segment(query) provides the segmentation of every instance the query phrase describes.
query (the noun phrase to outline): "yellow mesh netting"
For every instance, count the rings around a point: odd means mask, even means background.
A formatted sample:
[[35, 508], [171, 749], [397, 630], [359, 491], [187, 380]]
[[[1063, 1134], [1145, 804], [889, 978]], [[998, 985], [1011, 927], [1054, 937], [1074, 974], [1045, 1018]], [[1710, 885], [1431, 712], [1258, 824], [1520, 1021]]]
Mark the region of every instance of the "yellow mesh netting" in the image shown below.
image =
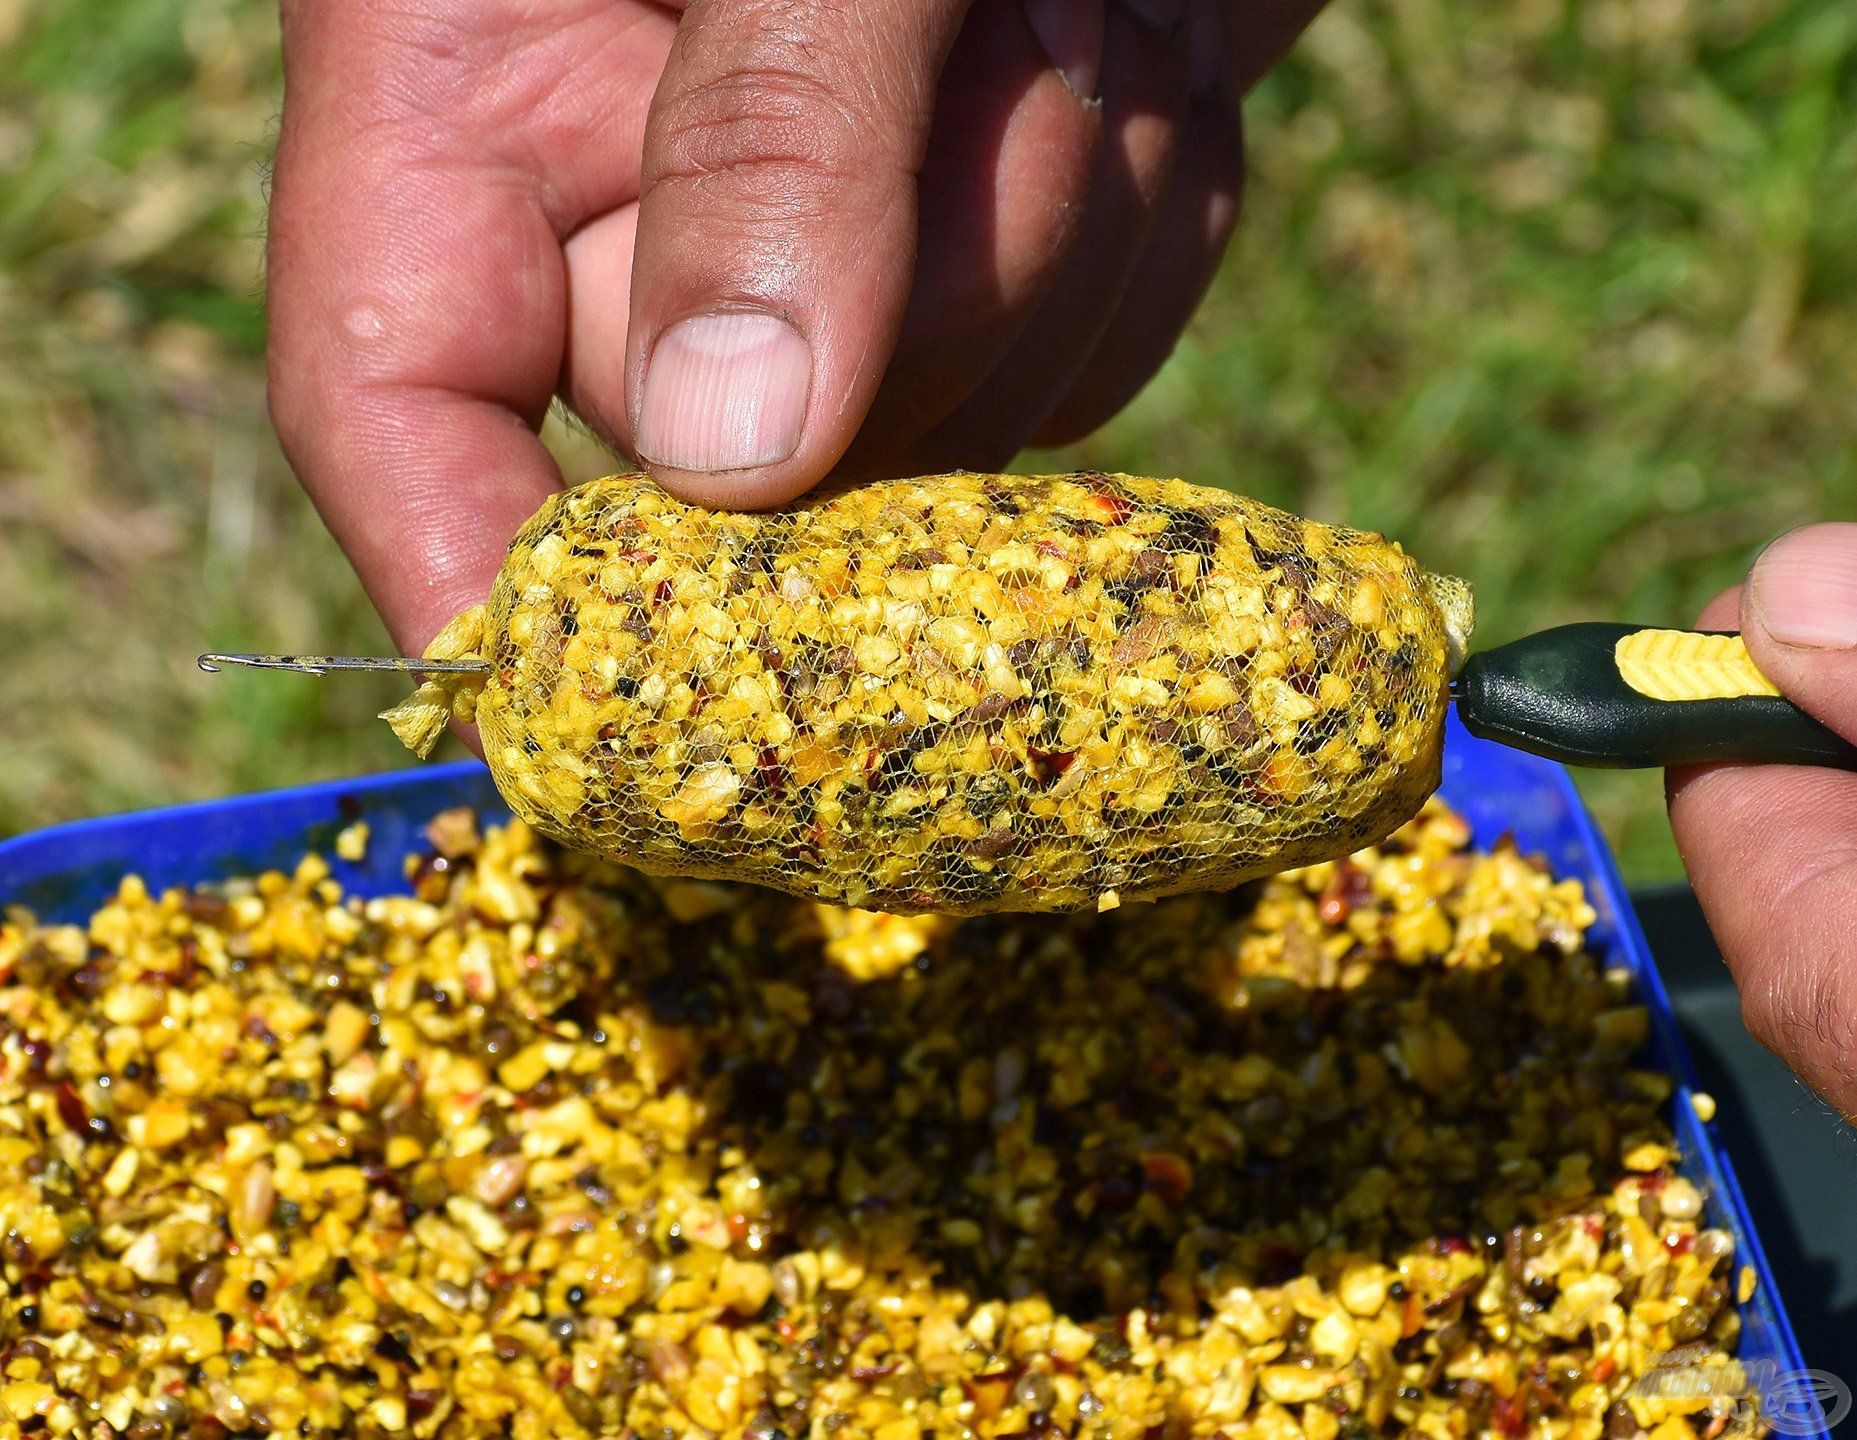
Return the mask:
[[440, 641], [493, 662], [483, 687], [428, 684], [399, 714], [406, 732], [425, 740], [434, 711], [474, 712], [497, 785], [517, 813], [555, 840], [652, 872], [741, 879], [863, 907], [896, 911], [1062, 910], [1233, 884], [1273, 870], [1344, 855], [1389, 833], [1436, 787], [1448, 678], [1469, 629], [1468, 589], [1424, 573], [1392, 542], [1179, 481], [1098, 474], [1022, 477], [963, 473], [838, 489], [772, 514], [713, 513], [676, 502], [643, 476], [616, 476], [557, 495], [517, 535], [486, 610], [460, 617]]

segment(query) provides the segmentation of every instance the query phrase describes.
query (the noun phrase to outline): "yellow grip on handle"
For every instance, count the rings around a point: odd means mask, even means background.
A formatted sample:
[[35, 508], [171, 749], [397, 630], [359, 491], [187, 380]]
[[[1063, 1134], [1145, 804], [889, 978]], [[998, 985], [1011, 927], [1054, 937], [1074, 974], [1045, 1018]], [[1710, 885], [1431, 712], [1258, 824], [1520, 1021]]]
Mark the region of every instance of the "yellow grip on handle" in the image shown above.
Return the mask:
[[1780, 695], [1778, 688], [1758, 669], [1739, 634], [1715, 634], [1676, 630], [1648, 629], [1621, 636], [1614, 648], [1614, 659], [1622, 680], [1636, 692], [1660, 701], [1692, 701]]

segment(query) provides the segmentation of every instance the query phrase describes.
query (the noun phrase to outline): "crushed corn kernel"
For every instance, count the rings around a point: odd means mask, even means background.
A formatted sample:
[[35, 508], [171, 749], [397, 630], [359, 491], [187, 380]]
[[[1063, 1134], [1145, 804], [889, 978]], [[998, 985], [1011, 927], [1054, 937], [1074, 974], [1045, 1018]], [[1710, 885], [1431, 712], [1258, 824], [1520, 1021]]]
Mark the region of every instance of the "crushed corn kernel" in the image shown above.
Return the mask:
[[1681, 1175], [1661, 1112], [1672, 1082], [1633, 1063], [1625, 981], [1584, 952], [1585, 896], [1507, 847], [1473, 855], [1463, 823], [1436, 803], [1380, 847], [1225, 895], [1063, 920], [904, 918], [838, 910], [752, 889], [651, 879], [547, 848], [521, 823], [482, 831], [464, 814], [437, 817], [402, 898], [345, 899], [318, 862], [212, 889], [151, 895], [133, 879], [83, 926], [43, 924], [16, 910], [0, 926], [0, 1428], [98, 1440], [223, 1440], [226, 1435], [808, 1440], [1363, 1440], [1397, 1433], [1432, 1440], [1714, 1440], [1743, 1421], [1733, 1401], [1632, 1393], [1654, 1365], [1728, 1363], [1750, 1277]]
[[371, 834], [370, 826], [364, 821], [358, 821], [342, 829], [336, 837], [332, 847], [338, 858], [350, 863], [358, 863], [365, 858]]
[[435, 738], [451, 710], [476, 719], [497, 785], [519, 815], [560, 842], [655, 873], [749, 880], [825, 900], [900, 913], [1084, 910], [1106, 895], [1145, 900], [1343, 855], [1409, 819], [1438, 780], [1447, 677], [1469, 628], [1468, 588], [1422, 572], [1395, 543], [1184, 482], [1092, 473], [1025, 477], [965, 473], [867, 485], [811, 497], [776, 514], [713, 513], [675, 501], [642, 476], [616, 476], [556, 495], [517, 535], [488, 602], [449, 625], [428, 657], [486, 656], [489, 681], [436, 677], [388, 717], [415, 749]]

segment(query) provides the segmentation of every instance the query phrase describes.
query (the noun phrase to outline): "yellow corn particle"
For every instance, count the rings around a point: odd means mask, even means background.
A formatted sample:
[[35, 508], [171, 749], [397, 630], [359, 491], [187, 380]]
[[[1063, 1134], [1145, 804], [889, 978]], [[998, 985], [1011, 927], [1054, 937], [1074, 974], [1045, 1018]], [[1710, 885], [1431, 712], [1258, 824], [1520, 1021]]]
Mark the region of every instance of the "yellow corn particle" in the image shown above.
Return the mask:
[[1070, 910], [1234, 884], [1274, 870], [1340, 856], [1385, 836], [1411, 816], [1437, 783], [1448, 675], [1469, 629], [1467, 588], [1423, 573], [1396, 544], [1184, 482], [1092, 473], [1023, 477], [962, 473], [827, 491], [774, 514], [716, 514], [677, 502], [641, 475], [611, 477], [554, 496], [517, 536], [487, 606], [454, 620], [429, 654], [488, 658], [488, 680], [437, 677], [388, 717], [415, 748], [430, 745], [448, 713], [476, 718], [497, 785], [520, 817], [561, 843], [657, 874], [739, 879], [863, 908], [905, 913]]
[[371, 833], [368, 822], [358, 821], [342, 830], [337, 836], [333, 847], [338, 857], [350, 863], [357, 863], [365, 858]]
[[0, 1408], [4, 1408], [14, 1421], [23, 1423], [45, 1414], [57, 1400], [57, 1394], [51, 1385], [35, 1380], [14, 1382], [0, 1389]]

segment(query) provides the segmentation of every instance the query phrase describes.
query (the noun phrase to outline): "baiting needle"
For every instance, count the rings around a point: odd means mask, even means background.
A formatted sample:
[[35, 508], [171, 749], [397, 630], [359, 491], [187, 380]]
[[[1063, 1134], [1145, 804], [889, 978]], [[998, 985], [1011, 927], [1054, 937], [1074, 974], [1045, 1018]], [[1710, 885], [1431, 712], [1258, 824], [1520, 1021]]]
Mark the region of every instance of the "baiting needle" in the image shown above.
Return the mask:
[[358, 671], [424, 674], [489, 674], [490, 663], [482, 660], [437, 660], [391, 657], [210, 653], [198, 657], [199, 669], [216, 674], [226, 665], [286, 671], [321, 676], [330, 671]]

